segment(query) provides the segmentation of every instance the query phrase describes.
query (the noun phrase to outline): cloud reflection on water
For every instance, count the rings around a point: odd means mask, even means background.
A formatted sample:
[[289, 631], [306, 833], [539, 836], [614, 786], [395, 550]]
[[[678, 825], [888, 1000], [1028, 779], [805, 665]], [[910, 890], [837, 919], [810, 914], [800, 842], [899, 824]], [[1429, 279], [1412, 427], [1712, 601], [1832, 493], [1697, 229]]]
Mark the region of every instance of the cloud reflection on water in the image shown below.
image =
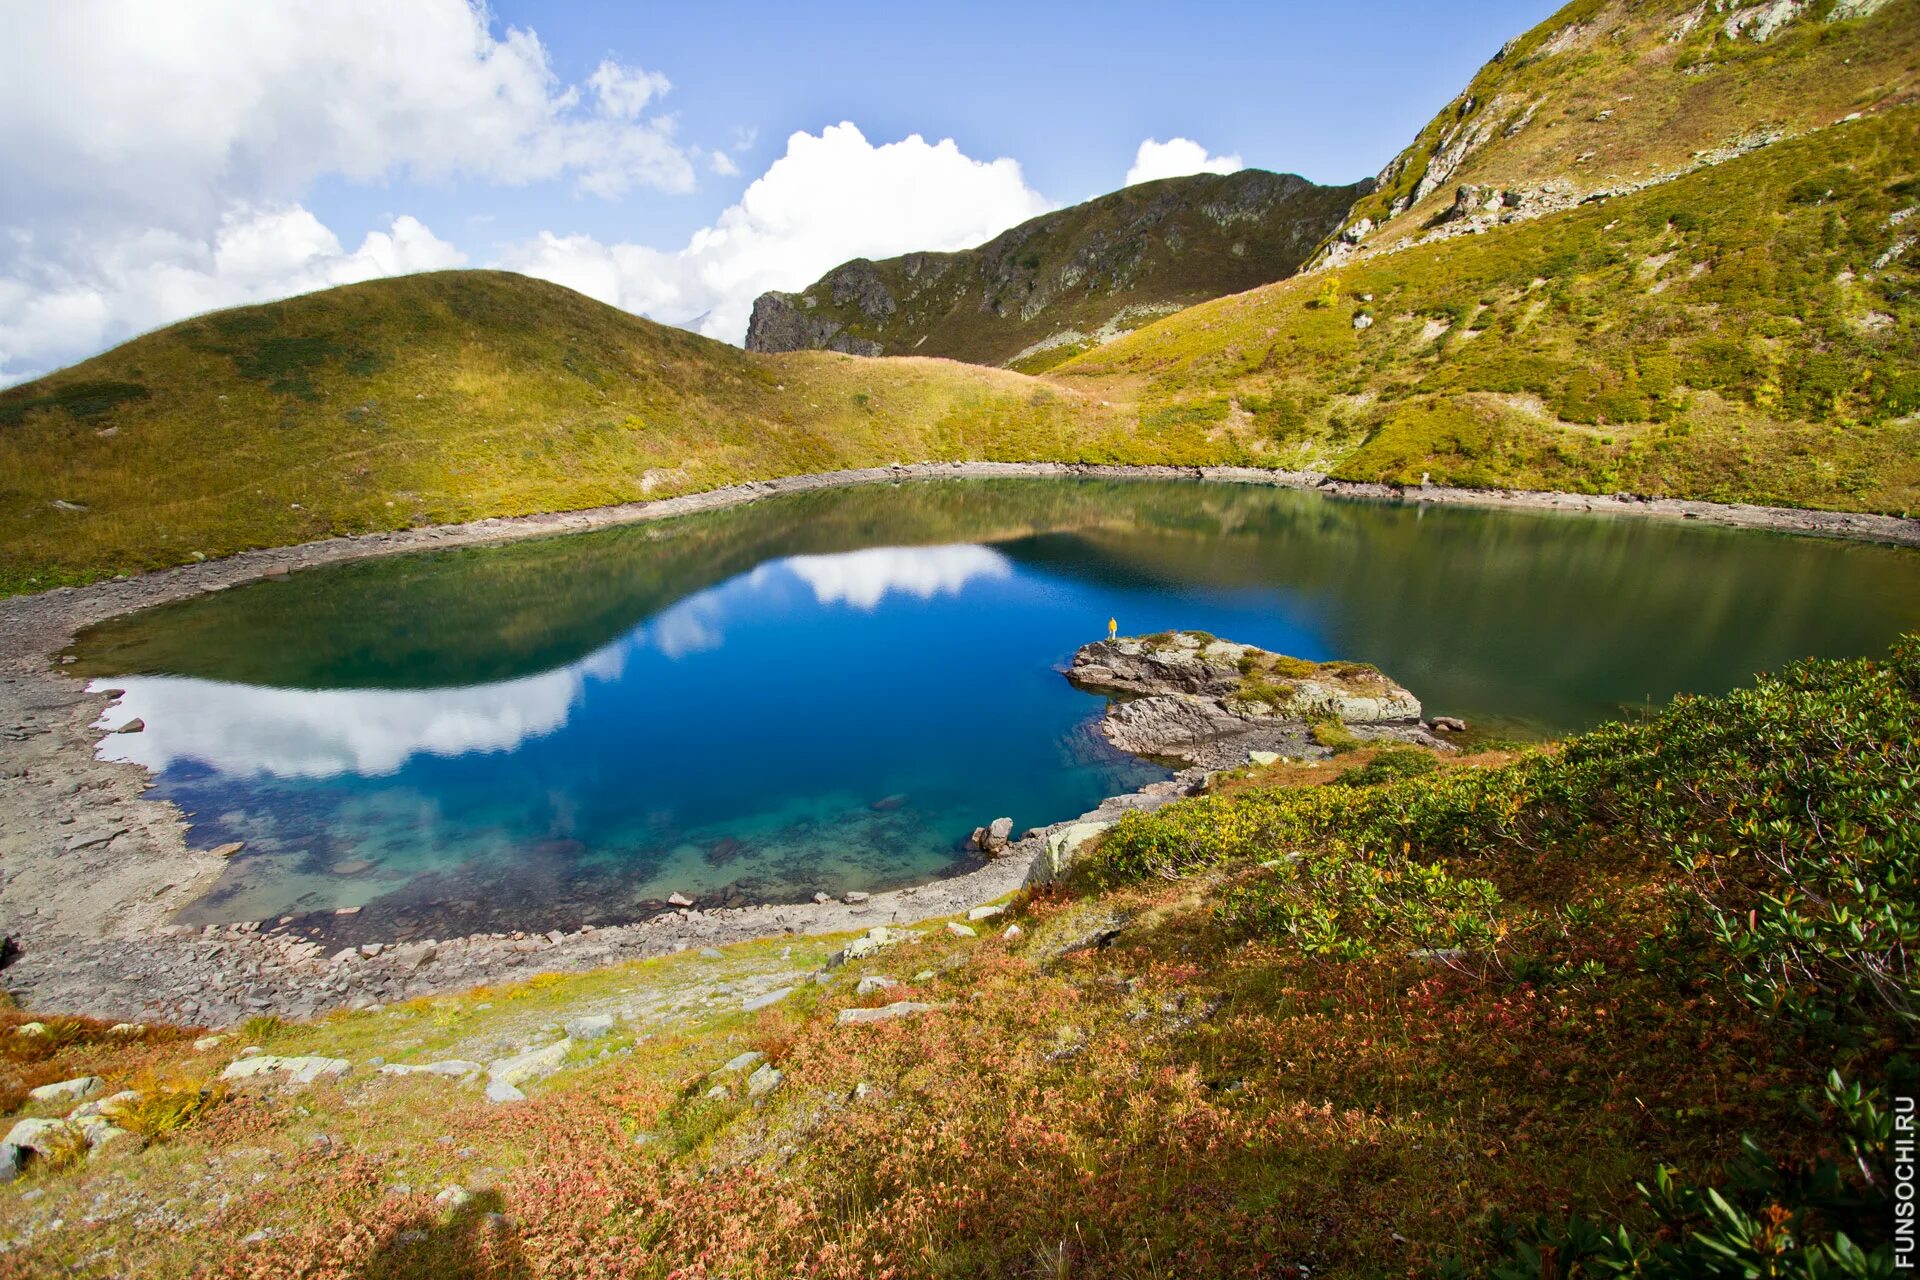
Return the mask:
[[564, 726], [592, 680], [615, 682], [624, 672], [629, 649], [646, 645], [671, 660], [722, 646], [727, 618], [796, 578], [810, 589], [816, 603], [871, 610], [893, 592], [925, 599], [958, 592], [973, 580], [1010, 578], [1013, 566], [1003, 555], [984, 546], [961, 545], [924, 548], [898, 547], [785, 558], [675, 603], [644, 626], [568, 666], [511, 681], [443, 689], [286, 689], [174, 676], [132, 676], [96, 681], [94, 687], [120, 687], [125, 693], [98, 723], [105, 730], [139, 717], [146, 727], [138, 734], [109, 734], [99, 745], [100, 758], [139, 764], [157, 773], [189, 760], [229, 775], [321, 779], [350, 774], [373, 778], [396, 773], [418, 754], [451, 757], [480, 752], [508, 752]]

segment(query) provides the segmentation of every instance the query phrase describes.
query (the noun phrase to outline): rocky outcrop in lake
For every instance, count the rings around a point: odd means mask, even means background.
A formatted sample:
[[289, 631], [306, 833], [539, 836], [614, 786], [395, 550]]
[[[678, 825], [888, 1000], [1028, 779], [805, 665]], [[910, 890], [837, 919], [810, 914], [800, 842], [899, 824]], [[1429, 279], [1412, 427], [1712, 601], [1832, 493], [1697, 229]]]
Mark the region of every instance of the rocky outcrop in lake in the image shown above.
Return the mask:
[[1421, 721], [1422, 706], [1413, 694], [1367, 663], [1311, 662], [1220, 639], [1201, 632], [1181, 631], [1092, 643], [1078, 650], [1067, 676], [1077, 687], [1114, 696], [1100, 729], [1116, 748], [1142, 756], [1176, 759], [1211, 770], [1242, 764], [1254, 750], [1305, 756], [1324, 755], [1350, 739], [1388, 739], [1437, 745]]

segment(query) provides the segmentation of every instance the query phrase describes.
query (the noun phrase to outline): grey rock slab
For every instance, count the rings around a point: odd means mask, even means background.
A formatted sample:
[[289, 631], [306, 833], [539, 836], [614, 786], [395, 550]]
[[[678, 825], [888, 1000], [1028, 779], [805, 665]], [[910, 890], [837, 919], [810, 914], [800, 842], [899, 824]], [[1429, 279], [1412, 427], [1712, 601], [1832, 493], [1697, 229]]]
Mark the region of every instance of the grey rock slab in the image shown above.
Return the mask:
[[793, 992], [794, 988], [787, 986], [745, 1000], [742, 1005], [743, 1011], [751, 1012], [772, 1006], [788, 998]]
[[610, 1015], [602, 1015], [586, 1015], [567, 1020], [563, 1026], [569, 1038], [580, 1041], [598, 1039], [611, 1033], [616, 1020]]
[[571, 1038], [564, 1038], [554, 1043], [540, 1048], [526, 1050], [519, 1054], [493, 1061], [487, 1069], [492, 1080], [518, 1086], [543, 1078], [559, 1069], [574, 1044]]
[[836, 1017], [836, 1026], [862, 1025], [883, 1022], [916, 1015], [932, 1010], [935, 1006], [924, 1003], [908, 1001], [901, 1001], [877, 1008], [843, 1008]]
[[758, 1051], [747, 1051], [738, 1055], [711, 1074], [715, 1076], [745, 1071], [758, 1066], [765, 1061], [766, 1055]]
[[240, 1080], [272, 1075], [285, 1075], [292, 1083], [303, 1086], [310, 1085], [319, 1080], [342, 1077], [352, 1068], [349, 1060], [313, 1055], [284, 1057], [270, 1054], [259, 1054], [239, 1059], [229, 1064], [221, 1073], [221, 1079]]
[[483, 1073], [487, 1069], [483, 1064], [465, 1060], [452, 1059], [420, 1064], [387, 1063], [378, 1068], [382, 1074], [397, 1076], [430, 1075], [451, 1078], [463, 1078]]
[[488, 1084], [485, 1091], [485, 1096], [488, 1101], [495, 1104], [516, 1103], [526, 1100], [526, 1094], [516, 1086], [503, 1080], [493, 1079]]
[[40, 1086], [29, 1091], [29, 1098], [37, 1102], [57, 1102], [86, 1099], [104, 1091], [104, 1081], [98, 1076], [85, 1076]]

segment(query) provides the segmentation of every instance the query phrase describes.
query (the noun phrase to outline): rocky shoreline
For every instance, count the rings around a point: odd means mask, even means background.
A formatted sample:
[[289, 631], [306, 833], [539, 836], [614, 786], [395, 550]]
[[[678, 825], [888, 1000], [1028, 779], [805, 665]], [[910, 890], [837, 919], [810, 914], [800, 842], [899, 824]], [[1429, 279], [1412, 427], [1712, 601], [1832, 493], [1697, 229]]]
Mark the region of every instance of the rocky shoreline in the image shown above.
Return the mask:
[[682, 949], [785, 932], [831, 932], [948, 914], [1004, 894], [1058, 866], [1077, 842], [1127, 807], [1155, 807], [1192, 787], [1197, 769], [1011, 844], [1005, 855], [966, 875], [865, 900], [671, 912], [644, 923], [555, 935], [489, 935], [354, 949], [356, 958], [314, 953], [311, 940], [252, 927], [180, 930], [166, 923], [218, 879], [223, 859], [185, 846], [185, 823], [174, 807], [141, 798], [149, 783], [140, 767], [95, 760], [96, 722], [110, 700], [61, 675], [57, 657], [81, 628], [123, 613], [289, 571], [363, 557], [515, 540], [676, 517], [809, 490], [923, 479], [1008, 478], [1194, 479], [1309, 489], [1353, 498], [1640, 515], [1920, 546], [1920, 520], [1676, 500], [1353, 484], [1312, 473], [1238, 468], [1130, 467], [1035, 463], [959, 463], [880, 467], [755, 482], [655, 502], [353, 537], [252, 552], [114, 581], [0, 600], [0, 930], [19, 939], [23, 953], [4, 973], [5, 986], [36, 1007], [115, 1018], [161, 1017], [217, 1025], [266, 1009], [297, 1015], [556, 970], [575, 970]]
[[1176, 760], [1204, 770], [1232, 768], [1261, 753], [1300, 757], [1332, 754], [1322, 739], [1333, 725], [1348, 739], [1409, 742], [1447, 750], [1450, 744], [1430, 733], [1417, 697], [1369, 665], [1345, 662], [1314, 663], [1188, 630], [1151, 636], [1118, 638], [1081, 647], [1066, 677], [1085, 691], [1118, 695], [1101, 721], [1101, 732], [1117, 749], [1141, 756]]

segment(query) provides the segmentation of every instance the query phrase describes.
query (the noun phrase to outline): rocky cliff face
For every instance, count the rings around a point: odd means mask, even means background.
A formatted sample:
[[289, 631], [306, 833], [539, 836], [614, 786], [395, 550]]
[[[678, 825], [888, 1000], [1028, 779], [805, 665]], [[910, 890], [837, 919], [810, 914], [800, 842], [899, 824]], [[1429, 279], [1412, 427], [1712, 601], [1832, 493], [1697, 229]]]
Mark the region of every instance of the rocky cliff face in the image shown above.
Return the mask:
[[1371, 184], [1324, 188], [1297, 176], [1251, 170], [1229, 175], [1198, 175], [1140, 185], [1021, 224], [976, 249], [953, 253], [916, 253], [876, 262], [858, 258], [840, 266], [800, 293], [768, 293], [756, 302], [745, 345], [756, 352], [824, 348], [861, 354], [934, 355], [1034, 371], [1185, 306], [1283, 278], [1296, 270]]
[[1096, 643], [1080, 648], [1067, 675], [1074, 684], [1090, 691], [1122, 695], [1109, 708], [1100, 728], [1117, 748], [1139, 755], [1182, 760], [1211, 769], [1243, 763], [1254, 749], [1292, 755], [1328, 754], [1314, 736], [1314, 724], [1333, 720], [1356, 736], [1438, 743], [1423, 730], [1419, 699], [1369, 665], [1343, 662], [1314, 663], [1193, 632], [1176, 632]]

